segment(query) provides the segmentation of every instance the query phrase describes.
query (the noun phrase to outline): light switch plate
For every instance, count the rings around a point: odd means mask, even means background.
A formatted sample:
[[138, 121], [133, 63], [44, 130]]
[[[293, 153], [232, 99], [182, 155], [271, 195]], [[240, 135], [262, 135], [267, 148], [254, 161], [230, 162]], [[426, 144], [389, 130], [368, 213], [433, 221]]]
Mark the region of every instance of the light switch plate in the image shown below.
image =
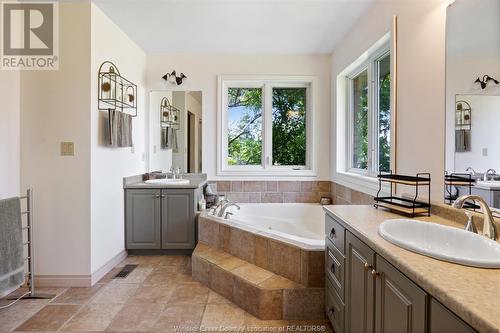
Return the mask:
[[61, 156], [74, 156], [74, 142], [61, 142]]

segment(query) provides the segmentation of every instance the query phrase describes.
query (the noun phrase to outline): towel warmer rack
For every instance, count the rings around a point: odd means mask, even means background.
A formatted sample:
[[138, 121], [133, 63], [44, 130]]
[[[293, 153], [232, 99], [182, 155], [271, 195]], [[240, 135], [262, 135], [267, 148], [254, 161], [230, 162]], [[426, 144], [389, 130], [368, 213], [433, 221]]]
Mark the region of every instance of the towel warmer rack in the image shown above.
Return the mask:
[[4, 306], [0, 306], [0, 310], [11, 306], [22, 299], [52, 299], [55, 295], [40, 293], [36, 293], [34, 278], [34, 259], [33, 234], [33, 189], [28, 189], [25, 196], [20, 197], [21, 200], [26, 200], [26, 210], [21, 212], [21, 216], [26, 215], [26, 226], [22, 227], [23, 235], [26, 229], [27, 240], [23, 242], [23, 246], [27, 246], [27, 256], [23, 261], [27, 261], [28, 271], [24, 276], [28, 278], [26, 282], [29, 288], [28, 291], [19, 296], [8, 297], [7, 300], [14, 300], [14, 301]]

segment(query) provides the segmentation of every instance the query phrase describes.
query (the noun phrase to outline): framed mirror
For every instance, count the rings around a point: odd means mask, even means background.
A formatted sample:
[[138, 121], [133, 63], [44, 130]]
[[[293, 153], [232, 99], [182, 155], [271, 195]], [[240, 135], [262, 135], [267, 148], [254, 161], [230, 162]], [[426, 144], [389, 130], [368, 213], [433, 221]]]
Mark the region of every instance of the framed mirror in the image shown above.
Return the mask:
[[500, 128], [500, 2], [496, 0], [456, 0], [447, 8], [446, 45], [446, 99], [445, 196], [445, 203], [452, 204], [459, 195], [470, 194], [479, 195], [493, 208], [500, 208]]
[[178, 168], [183, 173], [202, 173], [202, 91], [151, 91], [149, 98], [149, 131], [150, 135], [149, 148], [149, 167], [150, 171], [156, 171], [169, 172]]

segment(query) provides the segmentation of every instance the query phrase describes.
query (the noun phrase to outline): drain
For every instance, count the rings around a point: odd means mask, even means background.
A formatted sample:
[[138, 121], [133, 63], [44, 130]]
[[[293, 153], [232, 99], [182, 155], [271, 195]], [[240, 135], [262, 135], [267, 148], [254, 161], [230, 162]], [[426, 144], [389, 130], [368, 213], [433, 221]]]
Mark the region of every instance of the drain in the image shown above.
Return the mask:
[[114, 278], [125, 278], [139, 265], [125, 265], [122, 270], [115, 275]]

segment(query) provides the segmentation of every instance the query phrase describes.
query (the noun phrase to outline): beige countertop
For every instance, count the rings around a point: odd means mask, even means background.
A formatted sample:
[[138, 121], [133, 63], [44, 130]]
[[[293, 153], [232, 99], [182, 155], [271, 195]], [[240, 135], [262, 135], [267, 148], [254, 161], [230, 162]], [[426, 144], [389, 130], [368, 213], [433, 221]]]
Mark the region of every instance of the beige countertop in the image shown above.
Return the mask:
[[[355, 206], [332, 205], [324, 207], [325, 211], [343, 221], [347, 228], [375, 251], [391, 263], [428, 293], [450, 309], [475, 329], [481, 332], [500, 332], [500, 269], [485, 269], [469, 267], [437, 260], [403, 249], [384, 240], [378, 233], [378, 226], [385, 220], [393, 218], [401, 218], [402, 216], [381, 209], [377, 210], [371, 206]], [[418, 220], [463, 228], [462, 224], [454, 222], [437, 215], [433, 215], [429, 217], [417, 217]]]

